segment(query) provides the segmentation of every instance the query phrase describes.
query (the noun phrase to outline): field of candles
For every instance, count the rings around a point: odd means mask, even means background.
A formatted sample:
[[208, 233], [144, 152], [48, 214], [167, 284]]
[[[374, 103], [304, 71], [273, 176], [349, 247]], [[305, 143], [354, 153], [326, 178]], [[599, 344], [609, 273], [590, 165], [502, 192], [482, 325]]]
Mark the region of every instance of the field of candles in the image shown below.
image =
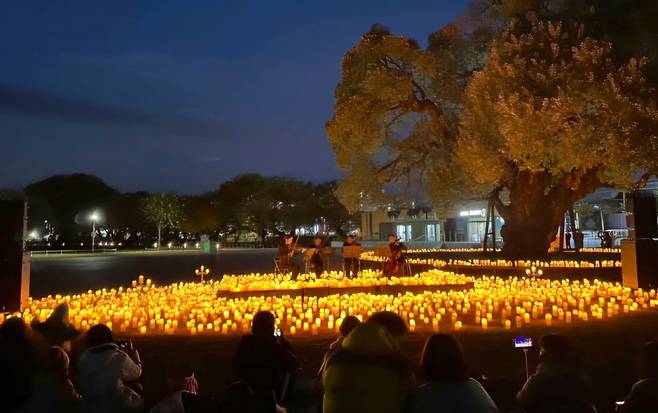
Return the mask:
[[[349, 279], [339, 272], [326, 273], [320, 278], [307, 274], [295, 280], [271, 274], [229, 275], [218, 281], [184, 282], [161, 285], [142, 275], [128, 286], [111, 289], [102, 289], [74, 295], [52, 295], [32, 300], [19, 315], [29, 322], [33, 319], [45, 320], [55, 306], [63, 302], [69, 303], [71, 323], [83, 331], [95, 324], [102, 323], [109, 325], [113, 331], [129, 335], [157, 334], [164, 335], [220, 335], [243, 334], [249, 330], [252, 317], [257, 311], [266, 310], [275, 313], [280, 328], [288, 335], [312, 335], [335, 334], [345, 317], [351, 314], [363, 319], [374, 312], [384, 310], [397, 312], [405, 319], [411, 331], [429, 332], [470, 330], [481, 331], [493, 329], [508, 330], [520, 329], [530, 326], [575, 325], [611, 319], [624, 314], [654, 311], [658, 303], [656, 291], [633, 290], [614, 283], [595, 280], [550, 280], [536, 276], [503, 278], [491, 276], [469, 277], [434, 269], [410, 277], [379, 278], [375, 272], [364, 271], [359, 278]], [[367, 292], [354, 292], [352, 287], [378, 285], [427, 286], [427, 291], [400, 291], [395, 294], [375, 294]], [[320, 285], [346, 288], [349, 293], [338, 293], [322, 296], [286, 294], [290, 291]], [[227, 297], [226, 292], [238, 290], [250, 292], [245, 297]], [[280, 289], [281, 294], [274, 296], [259, 295], [259, 290]], [[449, 284], [449, 290], [433, 291], [429, 286]]]

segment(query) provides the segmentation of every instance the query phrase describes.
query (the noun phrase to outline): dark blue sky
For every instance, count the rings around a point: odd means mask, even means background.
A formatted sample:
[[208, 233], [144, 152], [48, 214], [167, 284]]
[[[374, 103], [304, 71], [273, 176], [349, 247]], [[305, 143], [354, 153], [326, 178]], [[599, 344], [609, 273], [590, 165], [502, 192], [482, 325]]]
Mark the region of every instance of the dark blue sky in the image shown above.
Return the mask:
[[340, 77], [340, 58], [375, 21], [389, 26], [393, 32], [415, 37], [424, 45], [428, 34], [465, 12], [467, 0], [403, 1], [372, 0], [294, 1], [81, 1], [18, 1], [3, 4], [0, 21], [0, 187], [18, 187], [53, 174], [83, 172], [96, 174], [120, 190], [170, 190], [186, 193], [210, 190], [239, 173], [254, 172], [270, 175], [287, 175], [319, 182], [340, 176], [323, 128], [332, 111], [334, 89]]

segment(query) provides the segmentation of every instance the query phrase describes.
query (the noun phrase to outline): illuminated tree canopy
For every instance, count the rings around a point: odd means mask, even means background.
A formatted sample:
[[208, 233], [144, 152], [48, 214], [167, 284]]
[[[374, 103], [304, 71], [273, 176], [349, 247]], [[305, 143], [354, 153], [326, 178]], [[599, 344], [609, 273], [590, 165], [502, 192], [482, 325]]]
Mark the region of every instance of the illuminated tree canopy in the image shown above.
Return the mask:
[[586, 38], [582, 24], [533, 20], [524, 25], [512, 24], [496, 35], [486, 54], [490, 30], [476, 30], [464, 35], [452, 25], [430, 36], [428, 49], [423, 50], [413, 41], [375, 26], [343, 59], [343, 78], [337, 89], [334, 116], [327, 126], [328, 136], [345, 177], [338, 192], [342, 201], [353, 208], [362, 203], [386, 202], [386, 194], [423, 192], [439, 210], [457, 201], [476, 198], [491, 200], [506, 222], [503, 231], [506, 252], [515, 255], [543, 254], [568, 206], [600, 186], [627, 188], [641, 186], [649, 175], [658, 171], [658, 116], [654, 100], [655, 92], [647, 86], [643, 73], [647, 60], [635, 57], [622, 63], [613, 60], [611, 43]]

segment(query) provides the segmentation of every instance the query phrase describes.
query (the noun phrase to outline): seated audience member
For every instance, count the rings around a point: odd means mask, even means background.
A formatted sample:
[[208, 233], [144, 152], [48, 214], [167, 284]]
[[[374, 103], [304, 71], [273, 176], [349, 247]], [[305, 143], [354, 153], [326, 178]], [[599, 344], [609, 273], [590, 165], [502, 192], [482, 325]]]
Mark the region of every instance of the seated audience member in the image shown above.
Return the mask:
[[115, 341], [111, 331], [107, 326], [101, 324], [93, 326], [88, 332], [86, 339], [88, 348], [81, 355], [78, 366], [79, 376], [79, 389], [82, 396], [82, 412], [92, 412], [97, 413], [113, 412], [117, 413], [126, 412], [141, 412], [144, 404], [143, 398], [129, 385], [140, 378], [142, 371], [137, 351], [130, 345], [119, 346]]
[[381, 311], [371, 315], [367, 320], [367, 323], [379, 325], [387, 329], [394, 339], [399, 340], [407, 334], [408, 328], [403, 319], [396, 313], [389, 311]]
[[13, 412], [19, 409], [28, 399], [32, 391], [32, 384], [34, 376], [39, 369], [41, 364], [34, 345], [29, 339], [27, 333], [27, 328], [23, 319], [16, 317], [10, 317], [0, 327], [0, 401], [3, 411]]
[[246, 382], [240, 381], [231, 384], [225, 390], [225, 402], [221, 411], [228, 413], [286, 413], [285, 409], [277, 404], [275, 398], [276, 397], [272, 391], [266, 391], [256, 394]]
[[70, 377], [70, 359], [68, 355], [61, 347], [53, 346], [48, 349], [45, 356], [45, 366], [35, 376], [33, 384], [33, 392], [25, 406], [21, 411], [25, 413], [32, 412], [36, 413], [47, 412], [75, 412], [79, 410], [79, 404], [80, 396], [76, 391]]
[[254, 315], [252, 322], [252, 334], [243, 336], [239, 344], [234, 360], [237, 378], [246, 382], [256, 394], [266, 391], [274, 391], [278, 401], [281, 401], [290, 374], [299, 368], [299, 364], [292, 348], [286, 339], [282, 336], [275, 336], [275, 317], [270, 311], [261, 311]]
[[517, 395], [517, 402], [527, 413], [562, 412], [578, 413], [583, 412], [596, 412], [593, 405], [590, 384], [585, 374], [578, 366], [571, 354], [569, 344], [565, 336], [555, 334], [549, 334], [540, 339], [540, 354], [536, 372], [530, 376], [523, 387]]
[[409, 401], [406, 413], [434, 413], [440, 405], [439, 411], [449, 413], [459, 413], [463, 412], [476, 413], [494, 413], [498, 411], [496, 405], [481, 385], [468, 375], [467, 364], [461, 347], [454, 337], [446, 334], [434, 334], [426, 341], [421, 360], [420, 368], [427, 382], [416, 389]]
[[621, 413], [646, 413], [658, 411], [658, 341], [653, 341], [646, 344], [643, 349], [642, 360], [642, 379], [634, 384], [621, 409]]
[[161, 401], [151, 408], [150, 413], [186, 413], [185, 401], [198, 393], [198, 383], [193, 373], [178, 373], [169, 377], [167, 385], [166, 395]]
[[403, 402], [413, 388], [413, 374], [407, 359], [403, 356], [396, 338], [382, 325], [369, 321], [356, 327], [343, 341], [340, 349], [329, 358], [323, 374], [323, 384], [325, 391], [323, 402], [323, 413], [397, 413], [401, 412]]
[[47, 319], [42, 323], [35, 319], [31, 324], [32, 329], [43, 337], [49, 346], [53, 346], [60, 347], [69, 354], [71, 351], [71, 342], [80, 335], [80, 332], [69, 323], [69, 311], [68, 304], [62, 303], [56, 307]]
[[343, 321], [339, 329], [339, 335], [337, 339], [329, 345], [329, 349], [325, 355], [321, 366], [317, 375], [321, 376], [325, 369], [327, 363], [329, 359], [335, 352], [339, 350], [343, 341], [354, 328], [360, 324], [360, 320], [354, 316], [347, 316]]

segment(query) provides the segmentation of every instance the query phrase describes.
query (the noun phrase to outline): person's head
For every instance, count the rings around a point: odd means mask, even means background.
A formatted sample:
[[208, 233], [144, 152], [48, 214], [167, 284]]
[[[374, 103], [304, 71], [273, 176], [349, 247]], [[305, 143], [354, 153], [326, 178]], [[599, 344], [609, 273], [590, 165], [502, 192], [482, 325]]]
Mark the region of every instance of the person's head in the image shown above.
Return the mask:
[[284, 245], [291, 245], [293, 241], [293, 237], [290, 235], [284, 235], [284, 237], [282, 239]]
[[397, 241], [397, 236], [393, 234], [389, 234], [387, 240], [388, 238], [388, 243], [391, 244]]
[[314, 246], [319, 247], [321, 246], [322, 242], [322, 238], [318, 237], [314, 237], [313, 242]]
[[355, 237], [352, 235], [348, 235], [346, 238], [346, 243], [349, 244], [353, 244], [355, 241]]
[[557, 362], [567, 361], [570, 356], [570, 347], [567, 339], [564, 335], [558, 334], [547, 334], [540, 338], [540, 356], [541, 360], [559, 361]]
[[86, 343], [88, 347], [93, 347], [105, 344], [114, 342], [114, 338], [112, 332], [109, 327], [103, 324], [97, 324], [90, 328], [87, 334], [86, 339]]
[[467, 364], [461, 347], [457, 341], [453, 336], [446, 334], [434, 334], [426, 341], [422, 355], [420, 365], [421, 370], [427, 380], [431, 382], [442, 381], [462, 381], [468, 378]]
[[55, 346], [49, 348], [46, 353], [45, 362], [46, 360], [46, 366], [49, 372], [50, 372], [57, 377], [62, 378], [68, 378], [69, 373], [70, 359], [67, 353], [60, 347]]
[[275, 317], [271, 312], [267, 311], [260, 311], [254, 315], [252, 322], [252, 333], [257, 336], [264, 337], [273, 336], [275, 329]]
[[390, 334], [396, 339], [403, 337], [408, 331], [407, 325], [401, 317], [395, 313], [388, 311], [383, 311], [372, 314], [367, 320], [367, 323], [376, 324], [381, 326], [387, 329]]
[[69, 322], [69, 309], [68, 304], [62, 303], [55, 307], [53, 311], [43, 323], [36, 319], [32, 321], [31, 325], [32, 329], [41, 335], [50, 346], [57, 346], [61, 347], [67, 351], [71, 351], [71, 341], [79, 336], [80, 332], [72, 325]]
[[250, 405], [254, 397], [254, 393], [250, 386], [245, 381], [239, 381], [231, 384], [224, 390], [227, 407], [229, 412], [248, 412], [251, 407]]
[[347, 316], [343, 321], [339, 329], [340, 334], [342, 337], [346, 337], [354, 328], [360, 324], [361, 324], [360, 320], [355, 316]]
[[19, 317], [11, 317], [6, 320], [0, 326], [0, 342], [5, 343], [9, 343], [16, 344], [23, 343], [27, 341], [27, 332], [26, 325], [23, 319]]
[[658, 379], [658, 341], [652, 341], [645, 344], [643, 348], [643, 373], [646, 378]]

